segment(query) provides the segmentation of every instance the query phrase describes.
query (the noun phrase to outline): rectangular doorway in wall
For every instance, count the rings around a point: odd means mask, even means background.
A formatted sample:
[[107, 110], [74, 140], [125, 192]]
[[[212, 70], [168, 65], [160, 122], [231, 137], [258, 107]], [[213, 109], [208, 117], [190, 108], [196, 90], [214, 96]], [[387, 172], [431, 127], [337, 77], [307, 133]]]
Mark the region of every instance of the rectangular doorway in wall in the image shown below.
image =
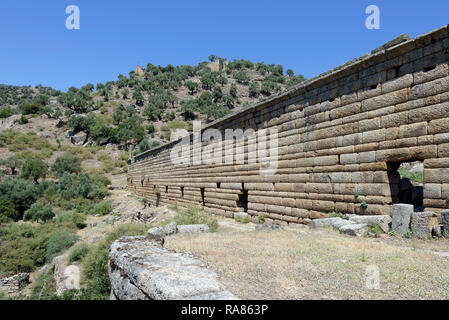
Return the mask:
[[393, 204], [396, 203], [410, 204], [414, 206], [415, 211], [424, 211], [423, 202], [423, 181], [424, 165], [422, 161], [418, 161], [410, 160], [412, 161], [390, 162], [387, 163], [388, 169], [388, 176]]
[[243, 210], [243, 212], [248, 212], [248, 190], [242, 190], [242, 192], [243, 193], [239, 194], [239, 198], [237, 202], [237, 206]]

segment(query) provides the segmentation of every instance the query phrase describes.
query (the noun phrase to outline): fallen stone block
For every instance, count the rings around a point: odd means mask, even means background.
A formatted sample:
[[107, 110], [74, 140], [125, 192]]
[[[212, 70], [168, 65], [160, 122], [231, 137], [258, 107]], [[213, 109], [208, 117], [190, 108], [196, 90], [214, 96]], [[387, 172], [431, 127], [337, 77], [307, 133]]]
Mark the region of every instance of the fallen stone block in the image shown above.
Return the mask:
[[234, 213], [234, 219], [237, 220], [247, 220], [249, 219], [249, 215], [247, 213], [243, 212], [238, 212], [240, 213]]
[[166, 236], [167, 235], [171, 235], [176, 233], [177, 231], [177, 226], [176, 222], [172, 222], [164, 226], [163, 230]]
[[432, 236], [434, 236], [438, 238], [441, 238], [443, 234], [442, 230], [442, 226], [441, 225], [437, 225], [432, 228]]
[[350, 224], [356, 224], [352, 221], [347, 220], [345, 219], [341, 219], [341, 220], [334, 222], [332, 226], [333, 226], [333, 228], [338, 230], [343, 226]]
[[161, 227], [154, 227], [148, 230], [148, 235], [152, 237], [163, 237], [165, 236], [165, 232], [163, 228]]
[[344, 219], [336, 217], [337, 218], [333, 218], [315, 219], [310, 221], [309, 226], [311, 228], [320, 228], [333, 227], [333, 226], [336, 222], [340, 222]]
[[357, 224], [353, 223], [355, 224], [347, 224], [343, 226], [339, 229], [340, 233], [358, 237], [366, 236], [368, 233], [368, 225], [366, 224]]
[[113, 243], [110, 248], [108, 268], [112, 291], [111, 298], [119, 300], [224, 300], [237, 300], [235, 296], [224, 289], [218, 281], [218, 277], [216, 273], [207, 268], [206, 264], [190, 253], [179, 253], [166, 248], [148, 238], [149, 237], [123, 237]]
[[409, 229], [412, 214], [414, 210], [414, 209], [413, 205], [403, 204], [395, 204], [393, 205], [392, 214], [392, 230], [401, 235], [402, 235], [406, 234]]
[[392, 222], [392, 218], [390, 216], [386, 215], [376, 215], [372, 216], [359, 216], [351, 217], [349, 220], [359, 224], [367, 224], [370, 226], [374, 226], [372, 225], [378, 224], [385, 233], [389, 232], [390, 228], [389, 224]]
[[180, 233], [191, 233], [196, 234], [198, 233], [209, 232], [210, 230], [207, 224], [196, 224], [194, 225], [183, 225], [177, 226], [177, 232]]
[[436, 214], [432, 212], [414, 212], [412, 215], [411, 224], [411, 228], [413, 236], [414, 236], [421, 239], [426, 239], [431, 238], [433, 226], [432, 227], [432, 222], [431, 218]]

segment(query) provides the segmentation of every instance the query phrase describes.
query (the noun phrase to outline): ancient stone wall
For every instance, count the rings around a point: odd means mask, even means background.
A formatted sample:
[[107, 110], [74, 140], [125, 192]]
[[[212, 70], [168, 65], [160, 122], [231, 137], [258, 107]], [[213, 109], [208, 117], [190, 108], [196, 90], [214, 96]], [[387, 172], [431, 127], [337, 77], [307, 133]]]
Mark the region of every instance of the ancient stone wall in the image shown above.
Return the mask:
[[[400, 163], [418, 160], [424, 161], [424, 204], [427, 209], [438, 212], [443, 208], [447, 208], [449, 196], [449, 50], [448, 27], [444, 26], [429, 33], [359, 58], [305, 82], [283, 94], [257, 104], [212, 123], [205, 129], [216, 128], [222, 131], [232, 128], [253, 129], [259, 134], [265, 129], [277, 129], [277, 170], [271, 175], [262, 175], [260, 169], [265, 166], [263, 157], [254, 162], [250, 152], [255, 145], [265, 139], [252, 136], [245, 140], [244, 148], [236, 151], [234, 157], [244, 154], [245, 164], [228, 163], [174, 164], [170, 159], [170, 154], [177, 142], [173, 142], [137, 156], [130, 161], [128, 184], [137, 195], [145, 198], [152, 204], [166, 204], [174, 201], [203, 205], [214, 213], [229, 216], [236, 212], [247, 211], [254, 221], [264, 220], [279, 223], [308, 223], [310, 219], [327, 217], [332, 211], [366, 215], [391, 214], [391, 204], [399, 202], [399, 176], [397, 169]], [[203, 143], [215, 147], [218, 142]], [[225, 153], [215, 156], [222, 159]], [[192, 160], [197, 152], [193, 149]]]

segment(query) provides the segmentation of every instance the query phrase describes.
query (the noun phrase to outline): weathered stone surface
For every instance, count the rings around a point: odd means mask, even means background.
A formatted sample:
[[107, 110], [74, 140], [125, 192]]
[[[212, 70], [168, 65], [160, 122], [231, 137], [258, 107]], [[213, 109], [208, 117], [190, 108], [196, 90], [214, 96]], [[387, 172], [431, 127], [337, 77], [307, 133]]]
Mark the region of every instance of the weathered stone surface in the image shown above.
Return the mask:
[[74, 135], [69, 139], [71, 139], [71, 143], [77, 145], [82, 145], [86, 142], [87, 138], [88, 137], [86, 133], [82, 132], [81, 132]]
[[443, 226], [443, 230], [445, 237], [448, 237], [449, 239], [449, 210], [443, 210], [441, 213], [441, 218]]
[[53, 273], [56, 284], [56, 293], [61, 296], [65, 291], [73, 289], [78, 290], [80, 289], [80, 271], [79, 266], [75, 265], [67, 265], [67, 261], [68, 255], [66, 254], [61, 256], [55, 257], [52, 262], [54, 267]]
[[180, 233], [199, 233], [208, 232], [210, 231], [208, 225], [204, 224], [198, 224], [194, 225], [181, 225], [177, 226], [177, 232]]
[[204, 299], [229, 300], [237, 299], [234, 295], [226, 291], [217, 280], [217, 275], [206, 267], [206, 264], [191, 254], [187, 253], [178, 253], [165, 248], [145, 237], [124, 237], [111, 244], [109, 259], [109, 272], [113, 298], [120, 300], [200, 300]]
[[167, 235], [171, 235], [176, 233], [177, 231], [177, 226], [176, 222], [172, 222], [164, 226], [163, 230], [166, 236]]
[[164, 230], [164, 228], [160, 227], [154, 227], [148, 230], [148, 235], [155, 238], [160, 237], [164, 237], [166, 234]]
[[336, 217], [334, 218], [330, 218], [316, 219], [312, 220], [309, 224], [309, 227], [313, 229], [318, 228], [322, 228], [333, 227], [335, 223], [339, 223], [344, 222], [344, 219]]
[[29, 280], [29, 274], [25, 273], [21, 273], [10, 277], [0, 279], [0, 292], [2, 292], [8, 295], [13, 297], [20, 293], [27, 284], [28, 286]]
[[392, 230], [401, 235], [404, 235], [409, 229], [412, 214], [414, 209], [413, 205], [401, 204], [395, 204], [394, 203], [392, 213], [393, 211], [392, 218]]
[[343, 226], [339, 228], [340, 233], [359, 237], [366, 236], [368, 233], [368, 225], [366, 224], [359, 224], [351, 223]]
[[392, 218], [390, 216], [386, 215], [379, 215], [377, 216], [359, 216], [351, 217], [350, 220], [356, 223], [361, 224], [367, 224], [370, 226], [374, 226], [372, 225], [378, 224], [385, 233], [389, 232], [390, 228], [389, 224], [392, 222]]
[[234, 219], [237, 220], [245, 220], [249, 219], [248, 213], [244, 212], [237, 212], [239, 213], [234, 213]]
[[429, 212], [414, 212], [412, 215], [411, 224], [411, 228], [413, 236], [418, 237], [416, 238], [426, 239], [430, 238], [432, 233], [432, 226], [430, 226], [430, 219], [433, 215], [433, 213]]

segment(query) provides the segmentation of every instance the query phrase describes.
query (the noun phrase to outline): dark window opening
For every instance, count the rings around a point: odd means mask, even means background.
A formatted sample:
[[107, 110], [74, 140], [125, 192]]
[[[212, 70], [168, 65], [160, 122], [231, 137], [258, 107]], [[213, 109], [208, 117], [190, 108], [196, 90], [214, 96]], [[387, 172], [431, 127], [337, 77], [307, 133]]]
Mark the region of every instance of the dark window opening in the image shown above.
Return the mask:
[[217, 189], [220, 189], [221, 188], [221, 184], [219, 181], [217, 184]]
[[436, 69], [436, 65], [432, 65], [432, 66], [425, 67], [424, 70], [426, 72], [428, 72], [432, 70]]
[[184, 187], [182, 186], [180, 187], [181, 191], [181, 199], [185, 198], [184, 197]]
[[237, 206], [242, 209], [243, 209], [244, 212], [248, 212], [248, 190], [242, 190], [242, 192], [243, 193], [239, 194], [239, 198], [237, 204]]
[[410, 204], [414, 206], [414, 210], [419, 212], [424, 210], [423, 203], [423, 178], [424, 166], [422, 161], [412, 161], [396, 162], [388, 162], [388, 176], [393, 204], [396, 203]]
[[203, 206], [205, 206], [205, 198], [204, 194], [205, 192], [205, 188], [200, 188], [201, 196], [201, 201]]
[[165, 193], [168, 193], [168, 186], [166, 186], [165, 189]]

